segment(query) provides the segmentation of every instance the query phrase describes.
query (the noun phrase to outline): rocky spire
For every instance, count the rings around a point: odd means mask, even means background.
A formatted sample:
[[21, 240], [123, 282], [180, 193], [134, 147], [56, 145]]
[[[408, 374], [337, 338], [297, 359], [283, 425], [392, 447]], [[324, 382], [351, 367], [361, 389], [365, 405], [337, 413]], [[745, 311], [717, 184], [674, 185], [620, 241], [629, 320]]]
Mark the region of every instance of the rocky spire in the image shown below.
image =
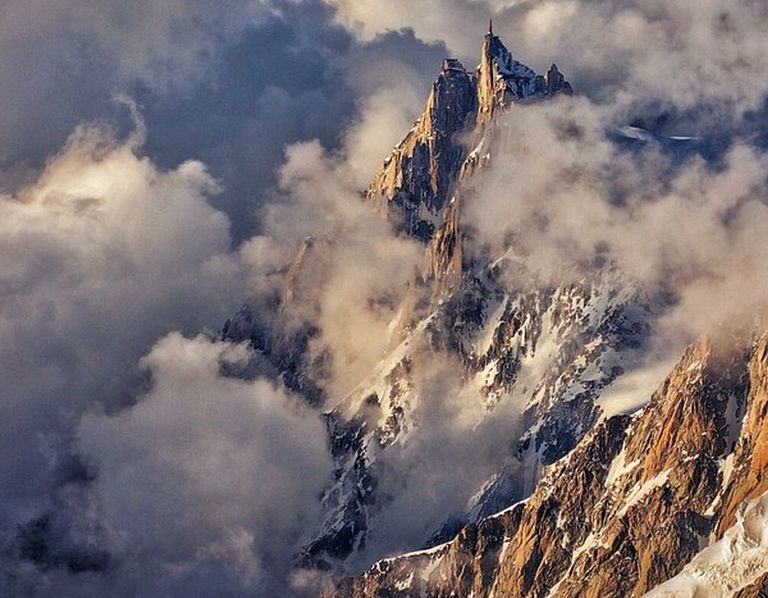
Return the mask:
[[[372, 182], [365, 195], [380, 203], [384, 208], [408, 234], [427, 240], [432, 236], [436, 225], [424, 214], [438, 216], [448, 199], [450, 190], [460, 171], [466, 155], [465, 147], [456, 137], [474, 117], [476, 104], [474, 79], [457, 59], [445, 59], [440, 74], [434, 83], [423, 113], [403, 140], [394, 150]], [[392, 207], [399, 208], [393, 215]]]
[[572, 88], [554, 64], [545, 76], [541, 76], [525, 65], [517, 61], [499, 38], [493, 34], [492, 20], [483, 45], [481, 60], [476, 72], [478, 105], [477, 120], [478, 125], [485, 125], [491, 121], [496, 111], [503, 109], [514, 103], [536, 99], [560, 93], [572, 94]]
[[545, 86], [547, 94], [550, 95], [560, 93], [572, 94], [572, 87], [558, 69], [558, 68], [554, 62], [544, 76]]
[[490, 122], [497, 107], [502, 106], [504, 102], [506, 83], [501, 76], [501, 72], [508, 62], [505, 57], [510, 54], [499, 39], [493, 35], [491, 22], [483, 45], [480, 64], [476, 72], [478, 109], [477, 118], [477, 123], [482, 125]]
[[[462, 172], [474, 172], [477, 159], [465, 146], [466, 139], [472, 140], [472, 147], [476, 147], [495, 114], [513, 104], [535, 100], [559, 93], [571, 93], [571, 88], [556, 66], [552, 66], [544, 77], [516, 60], [494, 32], [491, 18], [484, 40], [480, 65], [472, 76], [457, 59], [446, 59], [433, 86], [422, 115], [389, 157], [374, 178], [365, 195], [395, 222], [398, 227], [409, 235], [428, 241], [443, 223], [446, 207]], [[465, 168], [466, 159], [472, 160], [471, 168]], [[470, 133], [462, 139], [458, 137], [461, 132]]]

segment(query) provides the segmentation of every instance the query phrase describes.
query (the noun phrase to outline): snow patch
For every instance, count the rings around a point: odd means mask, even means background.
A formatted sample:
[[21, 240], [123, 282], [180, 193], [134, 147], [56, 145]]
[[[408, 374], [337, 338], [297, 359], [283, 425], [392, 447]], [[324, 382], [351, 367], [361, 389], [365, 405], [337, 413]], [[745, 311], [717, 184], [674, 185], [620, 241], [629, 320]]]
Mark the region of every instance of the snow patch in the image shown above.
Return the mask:
[[612, 461], [605, 480], [605, 486], [607, 487], [611, 486], [619, 479], [636, 468], [639, 464], [641, 460], [635, 460], [629, 463], [626, 463], [626, 454], [624, 449], [623, 449]]
[[646, 594], [646, 598], [696, 598], [704, 596], [711, 598], [727, 598], [735, 592], [748, 586], [768, 571], [768, 492], [759, 498], [744, 505], [737, 515], [737, 523], [726, 532], [722, 539], [701, 551], [683, 570], [680, 574]]
[[639, 503], [647, 496], [657, 488], [664, 486], [668, 481], [670, 468], [661, 472], [638, 487], [637, 484], [625, 502], [622, 508], [617, 515], [617, 518], [621, 518], [633, 507]]

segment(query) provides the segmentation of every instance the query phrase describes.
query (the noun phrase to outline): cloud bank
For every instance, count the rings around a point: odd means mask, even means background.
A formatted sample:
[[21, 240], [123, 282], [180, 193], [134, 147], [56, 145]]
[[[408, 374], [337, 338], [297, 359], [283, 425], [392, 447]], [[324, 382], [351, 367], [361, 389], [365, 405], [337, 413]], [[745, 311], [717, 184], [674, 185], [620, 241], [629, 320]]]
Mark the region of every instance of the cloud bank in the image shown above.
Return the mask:
[[[88, 414], [78, 428], [78, 450], [96, 470], [95, 495], [109, 551], [142, 570], [133, 581], [138, 592], [180, 594], [186, 587], [204, 595], [268, 594], [281, 591], [279, 583], [291, 568], [291, 559], [320, 513], [317, 497], [328, 480], [331, 466], [325, 427], [318, 415], [303, 414], [307, 408], [265, 381], [245, 381], [220, 376], [221, 363], [243, 363], [248, 357], [245, 347], [212, 342], [201, 337], [189, 340], [175, 333], [161, 340], [141, 362], [152, 373], [152, 389], [135, 407], [115, 417]], [[159, 575], [160, 583], [149, 580]]]
[[466, 204], [467, 221], [480, 231], [479, 241], [499, 247], [514, 234], [516, 249], [527, 256], [527, 263], [556, 280], [586, 273], [597, 263], [612, 261], [625, 273], [652, 292], [671, 294], [675, 308], [665, 316], [668, 324], [683, 333], [686, 341], [723, 323], [754, 315], [768, 294], [764, 265], [768, 256], [760, 239], [768, 220], [768, 158], [763, 150], [738, 140], [716, 162], [708, 161], [693, 151], [684, 161], [655, 142], [629, 149], [610, 137], [610, 111], [585, 99], [565, 100], [512, 111], [502, 119], [493, 163]]
[[672, 2], [661, 0], [630, 2], [610, 0], [579, 0], [507, 1], [453, 0], [441, 10], [442, 2], [422, 2], [427, 9], [414, 14], [411, 3], [404, 0], [388, 3], [386, 7], [375, 2], [347, 2], [343, 0], [327, 0], [338, 8], [337, 19], [362, 39], [386, 30], [410, 27], [423, 39], [441, 39], [461, 57], [476, 61], [480, 43], [477, 32], [486, 30], [488, 16], [493, 16], [495, 32], [505, 40], [516, 57], [542, 72], [554, 61], [574, 81], [579, 92], [597, 100], [608, 101], [628, 112], [655, 103], [658, 112], [708, 106], [712, 111], [706, 124], [714, 125], [731, 114], [761, 108], [765, 97], [768, 45], [762, 32], [767, 16], [765, 4], [752, 0], [733, 1], [715, 0]]
[[68, 1], [27, 3], [14, 0], [6, 5], [0, 29], [0, 102], [0, 190], [11, 194], [38, 177], [48, 157], [59, 150], [76, 125], [98, 119], [115, 123], [123, 135], [133, 126], [111, 99], [116, 93], [132, 96], [141, 107], [149, 132], [142, 152], [166, 170], [190, 159], [203, 161], [222, 187], [213, 204], [229, 216], [234, 243], [243, 242], [259, 228], [257, 214], [275, 180], [285, 145], [316, 138], [327, 148], [337, 148], [343, 131], [357, 118], [359, 104], [391, 75], [414, 86], [424, 95], [435, 67], [446, 52], [441, 43], [426, 44], [407, 31], [391, 33], [360, 43], [333, 21], [333, 11], [320, 0], [245, 0], [228, 3], [226, 11], [215, 1], [137, 3]]
[[[357, 190], [411, 116], [407, 102], [416, 97], [408, 86], [371, 95], [338, 152], [327, 152], [316, 140], [289, 147], [263, 225], [270, 235], [255, 237], [233, 252], [228, 216], [210, 205], [221, 187], [200, 161], [188, 161], [166, 170], [142, 154], [147, 129], [140, 119], [125, 139], [106, 124], [81, 125], [35, 181], [0, 199], [3, 301], [0, 310], [4, 408], [14, 410], [3, 431], [9, 447], [0, 460], [0, 475], [9, 481], [2, 494], [3, 546], [19, 559], [7, 563], [6, 591], [66, 595], [184, 595], [193, 588], [209, 595], [270, 595], [287, 591], [293, 556], [318, 518], [319, 494], [331, 476], [326, 431], [317, 413], [300, 409], [294, 399], [261, 379], [245, 383], [219, 374], [219, 367], [241, 366], [248, 356], [244, 348], [168, 333], [179, 329], [190, 335], [220, 323], [248, 298], [257, 301], [270, 281], [264, 276], [289, 261], [307, 233], [327, 240], [313, 275], [299, 281], [317, 301], [298, 304], [296, 317], [316, 319], [324, 329], [316, 351], [333, 350], [331, 385], [337, 396], [367, 373], [386, 347], [386, 329], [421, 251], [415, 243], [393, 237], [386, 223], [362, 204]], [[398, 128], [380, 134], [396, 118]], [[371, 300], [390, 299], [371, 309]]]
[[[331, 473], [325, 426], [319, 417], [271, 383], [260, 380], [247, 382], [221, 375], [222, 368], [240, 365], [250, 357], [246, 348], [203, 338], [186, 338], [171, 330], [195, 332], [223, 321], [247, 297], [247, 251], [231, 253], [228, 218], [208, 203], [219, 187], [200, 162], [189, 161], [167, 172], [139, 155], [143, 127], [123, 141], [102, 125], [80, 126], [36, 182], [13, 196], [0, 196], [0, 249], [4, 257], [0, 277], [0, 362], [3, 384], [3, 436], [6, 446], [0, 459], [2, 539], [5, 550], [25, 559], [5, 564], [4, 592], [67, 595], [184, 595], [193, 589], [206, 595], [267, 594], [285, 591], [293, 555], [319, 512], [319, 494]], [[85, 572], [71, 576], [73, 564]], [[45, 548], [33, 549], [36, 536]]]
[[0, 247], [3, 257], [0, 269], [0, 344], [4, 407], [13, 417], [3, 418], [3, 435], [10, 448], [3, 457], [3, 520], [13, 520], [43, 500], [47, 464], [39, 449], [42, 442], [66, 442], [66, 428], [88, 404], [99, 403], [112, 407], [125, 401], [136, 359], [163, 333], [177, 328], [192, 331], [215, 321], [237, 304], [238, 284], [229, 254], [229, 226], [226, 216], [210, 207], [208, 200], [217, 187], [200, 162], [188, 162], [171, 171], [159, 171], [149, 160], [136, 157], [134, 140], [118, 141], [102, 126], [86, 126], [78, 129], [33, 185], [23, 188], [18, 195], [0, 197]]

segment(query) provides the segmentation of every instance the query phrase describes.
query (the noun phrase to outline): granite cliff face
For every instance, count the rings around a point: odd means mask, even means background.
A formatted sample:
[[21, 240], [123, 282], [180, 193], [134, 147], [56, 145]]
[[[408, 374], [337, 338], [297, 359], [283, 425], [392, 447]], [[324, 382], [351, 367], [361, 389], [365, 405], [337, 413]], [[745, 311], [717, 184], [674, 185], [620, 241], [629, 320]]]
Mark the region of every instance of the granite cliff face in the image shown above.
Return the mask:
[[491, 25], [491, 29], [485, 38], [482, 53], [482, 59], [475, 75], [477, 88], [478, 106], [476, 120], [479, 125], [490, 124], [496, 112], [505, 110], [512, 104], [539, 99], [559, 93], [572, 94], [572, 88], [554, 63], [544, 76], [537, 74], [527, 66], [517, 61], [498, 37], [493, 34]]
[[474, 79], [458, 60], [448, 59], [444, 63], [440, 74], [434, 84], [423, 113], [403, 140], [395, 148], [373, 180], [366, 193], [367, 197], [383, 212], [392, 217], [398, 227], [408, 233], [424, 240], [431, 238], [443, 208], [448, 200], [465, 158], [465, 149], [459, 138], [476, 112], [477, 100]]

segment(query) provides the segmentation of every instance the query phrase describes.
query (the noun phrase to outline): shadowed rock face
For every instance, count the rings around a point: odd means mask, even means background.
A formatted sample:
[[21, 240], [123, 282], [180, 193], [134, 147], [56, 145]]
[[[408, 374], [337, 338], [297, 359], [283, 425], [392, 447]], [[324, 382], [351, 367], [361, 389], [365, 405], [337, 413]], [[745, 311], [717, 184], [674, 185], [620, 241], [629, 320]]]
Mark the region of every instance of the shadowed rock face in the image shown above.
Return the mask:
[[424, 277], [437, 283], [436, 294], [448, 294], [460, 284], [463, 269], [462, 260], [461, 233], [459, 219], [460, 212], [459, 208], [458, 197], [455, 197], [445, 211], [444, 223], [435, 233], [425, 252], [423, 271]]
[[[452, 541], [434, 549], [381, 561], [360, 577], [342, 581], [325, 596], [578, 596], [611, 597], [640, 596], [680, 572], [703, 545], [716, 541], [735, 520], [734, 512], [745, 498], [764, 494], [764, 425], [757, 425], [766, 405], [765, 381], [768, 374], [768, 334], [763, 334], [745, 348], [726, 339], [702, 340], [689, 348], [677, 366], [656, 391], [646, 409], [634, 416], [615, 416], [598, 425], [571, 454], [549, 468], [529, 499], [505, 511], [467, 527]], [[765, 596], [767, 571], [756, 570], [737, 596]]]

